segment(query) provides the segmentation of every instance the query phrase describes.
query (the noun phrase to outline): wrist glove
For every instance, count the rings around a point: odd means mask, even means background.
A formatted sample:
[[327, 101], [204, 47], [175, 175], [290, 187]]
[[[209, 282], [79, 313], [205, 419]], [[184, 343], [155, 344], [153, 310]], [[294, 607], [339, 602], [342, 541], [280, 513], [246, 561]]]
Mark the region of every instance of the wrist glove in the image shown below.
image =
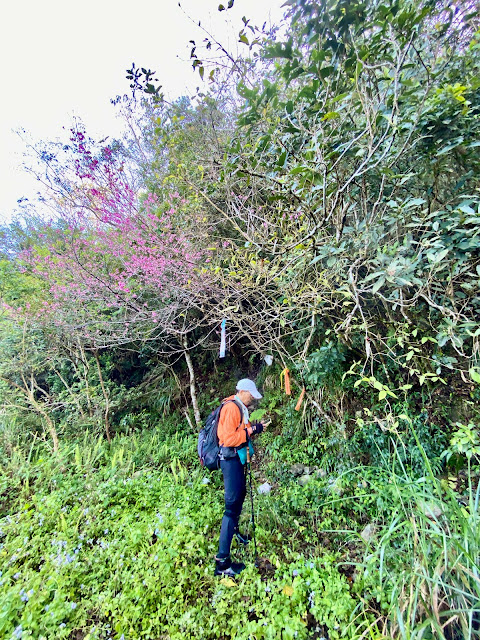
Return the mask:
[[264, 425], [260, 422], [256, 422], [252, 424], [252, 434], [257, 435], [262, 433], [264, 429]]

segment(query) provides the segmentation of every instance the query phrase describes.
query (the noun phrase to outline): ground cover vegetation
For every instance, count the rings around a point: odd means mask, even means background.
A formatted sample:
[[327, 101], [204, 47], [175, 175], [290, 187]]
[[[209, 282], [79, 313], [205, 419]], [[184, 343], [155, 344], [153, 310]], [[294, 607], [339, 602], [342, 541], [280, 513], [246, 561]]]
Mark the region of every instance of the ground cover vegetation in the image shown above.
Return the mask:
[[[237, 59], [208, 31], [203, 42], [191, 42], [192, 65], [204, 85], [194, 100], [165, 101], [151, 71], [133, 65], [128, 74], [134, 95], [116, 101], [128, 127], [124, 140], [92, 140], [80, 122], [73, 123], [67, 141], [32, 144], [30, 168], [43, 184], [43, 217], [25, 202], [23, 218], [0, 229], [0, 333], [0, 636], [7, 638], [245, 638], [384, 638], [457, 640], [479, 637], [480, 318], [480, 37], [477, 4], [398, 0], [366, 2], [287, 0], [285, 27], [265, 31], [244, 18], [239, 37], [245, 53]], [[253, 550], [234, 550], [249, 566], [237, 581], [212, 577], [222, 505], [221, 474], [204, 474], [196, 458], [196, 434], [207, 414], [233, 389], [236, 378], [253, 376], [265, 395], [253, 416], [272, 420], [259, 441], [253, 467], [259, 567], [253, 567]], [[218, 359], [221, 321], [226, 320], [227, 358]]]

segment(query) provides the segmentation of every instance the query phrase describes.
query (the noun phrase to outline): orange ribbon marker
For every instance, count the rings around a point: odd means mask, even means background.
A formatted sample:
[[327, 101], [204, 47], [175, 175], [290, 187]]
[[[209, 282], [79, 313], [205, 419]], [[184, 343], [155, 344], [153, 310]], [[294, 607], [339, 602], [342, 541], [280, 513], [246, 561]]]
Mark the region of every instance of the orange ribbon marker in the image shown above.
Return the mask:
[[[289, 370], [290, 369], [286, 368], [282, 371], [281, 375], [281, 379], [283, 375], [284, 377], [285, 387], [285, 391], [286, 395], [291, 395], [291, 391], [289, 374]], [[283, 386], [282, 384], [281, 382], [281, 386]]]
[[305, 394], [305, 387], [303, 387], [295, 408], [296, 411], [299, 411], [301, 407]]

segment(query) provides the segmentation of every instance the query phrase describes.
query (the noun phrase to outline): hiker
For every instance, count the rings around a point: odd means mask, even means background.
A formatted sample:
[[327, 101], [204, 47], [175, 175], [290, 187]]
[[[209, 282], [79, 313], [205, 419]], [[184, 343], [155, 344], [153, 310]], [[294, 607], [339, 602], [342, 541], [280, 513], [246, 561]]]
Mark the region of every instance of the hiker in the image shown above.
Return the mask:
[[222, 407], [219, 418], [217, 432], [220, 449], [220, 467], [223, 473], [225, 493], [225, 511], [222, 519], [218, 552], [215, 558], [216, 563], [215, 575], [224, 575], [232, 577], [239, 574], [246, 566], [242, 563], [235, 563], [231, 561], [230, 554], [231, 543], [234, 535], [242, 545], [247, 545], [250, 537], [239, 532], [239, 520], [246, 493], [246, 473], [245, 466], [247, 441], [250, 436], [262, 433], [264, 426], [262, 422], [250, 424], [248, 409], [256, 398], [261, 400], [262, 396], [258, 391], [254, 382], [249, 379], [241, 379], [236, 386], [237, 393], [233, 396], [225, 398], [223, 402], [230, 401]]

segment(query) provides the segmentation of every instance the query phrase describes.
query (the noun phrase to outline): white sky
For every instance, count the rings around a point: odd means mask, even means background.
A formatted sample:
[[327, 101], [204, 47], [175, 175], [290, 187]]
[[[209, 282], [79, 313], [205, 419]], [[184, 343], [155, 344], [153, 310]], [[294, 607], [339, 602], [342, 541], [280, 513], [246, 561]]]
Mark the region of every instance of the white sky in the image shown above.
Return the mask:
[[[129, 92], [125, 71], [133, 63], [153, 69], [167, 96], [171, 98], [192, 92], [199, 83], [198, 74], [193, 72], [189, 58], [191, 38], [200, 42], [204, 36], [179, 8], [177, 0], [80, 0], [11, 0], [2, 7], [0, 31], [0, 58], [2, 65], [2, 93], [0, 101], [0, 223], [10, 220], [20, 196], [33, 197], [37, 190], [37, 182], [21, 169], [24, 145], [14, 130], [24, 128], [34, 139], [53, 140], [62, 136], [62, 127], [70, 127], [74, 115], [81, 118], [92, 136], [120, 135], [120, 125], [109, 99]], [[236, 0], [232, 9], [220, 13], [217, 8], [221, 1], [226, 7], [228, 0], [182, 0], [181, 4], [187, 14], [210, 30], [216, 38], [235, 50], [238, 31], [242, 28], [242, 15], [261, 26], [265, 20], [277, 23], [281, 20], [283, 0]]]

